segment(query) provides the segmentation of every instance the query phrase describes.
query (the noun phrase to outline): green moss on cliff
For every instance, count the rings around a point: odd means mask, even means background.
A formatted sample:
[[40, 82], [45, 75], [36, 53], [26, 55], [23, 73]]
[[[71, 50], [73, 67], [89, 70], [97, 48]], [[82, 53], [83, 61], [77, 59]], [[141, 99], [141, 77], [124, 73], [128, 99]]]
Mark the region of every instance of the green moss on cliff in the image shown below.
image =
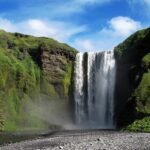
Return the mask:
[[143, 57], [142, 60], [142, 67], [148, 69], [150, 66], [150, 53], [149, 53]]
[[[132, 88], [128, 91], [128, 97], [126, 97], [126, 101], [123, 110], [119, 119], [122, 123], [123, 126], [127, 126], [127, 129], [132, 130], [138, 130], [138, 132], [141, 128], [145, 131], [149, 131], [150, 127], [149, 121], [150, 119], [149, 117], [150, 113], [150, 28], [142, 30], [141, 30], [132, 35], [126, 40], [115, 48], [115, 53], [119, 68], [124, 67], [125, 72], [127, 76], [126, 77], [126, 81], [129, 81], [128, 86]], [[143, 124], [145, 126], [143, 127], [139, 127]]]
[[129, 56], [133, 57], [130, 55], [135, 54], [134, 56], [139, 55], [136, 53], [140, 51], [144, 53], [145, 50], [147, 52], [150, 47], [149, 43], [150, 41], [150, 39], [148, 38], [150, 34], [150, 28], [146, 29], [145, 29], [138, 31], [132, 35], [116, 47], [115, 50], [116, 54], [120, 57], [122, 57], [128, 55], [129, 58]]
[[139, 112], [146, 113], [150, 113], [150, 71], [146, 72], [148, 73], [144, 73], [141, 81], [139, 85], [135, 91], [135, 98], [137, 106], [137, 111]]
[[63, 82], [64, 88], [64, 92], [66, 97], [69, 93], [69, 90], [72, 77], [73, 65], [73, 63], [72, 63], [68, 65], [66, 69], [67, 70], [65, 75], [64, 78]]
[[3, 115], [5, 119], [4, 124], [4, 130], [13, 130], [17, 129], [20, 123], [24, 116], [24, 111], [22, 108], [22, 104], [27, 100], [24, 95], [28, 95], [32, 100], [32, 96], [36, 93], [39, 93], [40, 89], [40, 70], [29, 55], [24, 58], [24, 60], [19, 60], [7, 49], [2, 49], [1, 47], [0, 52], [0, 84], [1, 98], [1, 102], [4, 106], [0, 108], [3, 110]]
[[[39, 38], [18, 33], [8, 33], [4, 31], [0, 30], [0, 130], [14, 130], [20, 130], [28, 128], [43, 128], [46, 123], [32, 115], [27, 113], [28, 109], [27, 107], [31, 102], [38, 101], [38, 99], [45, 99], [51, 100], [60, 99], [58, 90], [56, 90], [55, 83], [51, 81], [57, 80], [57, 85], [64, 87], [64, 95], [67, 97], [71, 73], [70, 71], [72, 66], [71, 64], [76, 53], [76, 50], [72, 48], [65, 44], [60, 43], [52, 39], [48, 38], [41, 37]], [[57, 67], [57, 72], [59, 75], [61, 71], [61, 67], [66, 69], [62, 75], [61, 80], [59, 80], [60, 76], [53, 77], [51, 68], [45, 68], [45, 66], [51, 64], [53, 67], [53, 59], [49, 59], [52, 54], [58, 57], [63, 55], [63, 59], [68, 63], [64, 64], [60, 62]], [[48, 54], [45, 58], [44, 54]], [[51, 78], [51, 80], [48, 79]]]

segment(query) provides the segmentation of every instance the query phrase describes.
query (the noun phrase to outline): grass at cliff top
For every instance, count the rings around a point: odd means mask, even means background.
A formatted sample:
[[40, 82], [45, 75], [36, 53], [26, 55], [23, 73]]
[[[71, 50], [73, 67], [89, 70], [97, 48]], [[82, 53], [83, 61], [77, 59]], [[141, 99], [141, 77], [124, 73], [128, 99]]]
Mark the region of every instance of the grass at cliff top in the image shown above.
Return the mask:
[[38, 50], [38, 47], [42, 44], [43, 44], [50, 50], [62, 50], [69, 51], [75, 53], [76, 51], [76, 50], [68, 45], [63, 43], [59, 43], [59, 42], [53, 39], [44, 37], [36, 37], [22, 34], [18, 33], [9, 33], [2, 30], [0, 30], [0, 47], [5, 48], [7, 48], [10, 44], [10, 47], [23, 49], [23, 48], [27, 49], [31, 48], [29, 49], [34, 49]]
[[137, 55], [138, 55], [139, 51], [141, 53], [147, 52], [149, 50], [150, 46], [149, 42], [150, 28], [145, 29], [141, 30], [140, 30], [133, 34], [124, 41], [118, 45], [115, 49], [115, 53], [120, 57], [127, 55], [129, 57], [130, 55], [134, 56], [132, 57], [133, 60], [133, 57]]

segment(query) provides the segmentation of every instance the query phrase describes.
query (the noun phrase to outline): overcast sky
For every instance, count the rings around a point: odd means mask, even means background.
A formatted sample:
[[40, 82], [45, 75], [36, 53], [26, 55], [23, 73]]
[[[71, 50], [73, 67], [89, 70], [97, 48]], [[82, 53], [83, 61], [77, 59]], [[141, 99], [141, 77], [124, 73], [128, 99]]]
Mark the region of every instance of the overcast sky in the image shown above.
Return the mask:
[[81, 51], [94, 51], [111, 50], [115, 46], [121, 42], [127, 37], [131, 34], [140, 29], [144, 28], [149, 27], [150, 23], [150, 0], [0, 0], [0, 28], [10, 32], [19, 32], [32, 35], [39, 36], [44, 36], [51, 37], [61, 42], [65, 42], [72, 46]]

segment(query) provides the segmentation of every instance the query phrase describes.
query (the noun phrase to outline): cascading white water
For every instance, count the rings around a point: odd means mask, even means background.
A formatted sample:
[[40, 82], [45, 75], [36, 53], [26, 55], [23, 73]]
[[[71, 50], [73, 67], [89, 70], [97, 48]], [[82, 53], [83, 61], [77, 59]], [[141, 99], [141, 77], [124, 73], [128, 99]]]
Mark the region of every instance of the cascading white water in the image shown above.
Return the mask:
[[96, 53], [92, 52], [86, 53], [78, 53], [76, 57], [75, 72], [75, 89], [74, 93], [75, 103], [75, 113], [76, 123], [81, 126], [83, 127], [98, 128], [113, 128], [115, 127], [114, 118], [114, 91], [115, 83], [116, 65], [113, 51], [105, 51], [107, 52], [102, 52]]
[[85, 121], [85, 115], [86, 117], [84, 110], [84, 99], [83, 84], [84, 75], [83, 74], [83, 53], [78, 53], [76, 56], [76, 60], [75, 71], [76, 75], [75, 76], [75, 92], [74, 90], [75, 94], [75, 109], [76, 107], [75, 111], [76, 121], [77, 123], [81, 123], [84, 119]]

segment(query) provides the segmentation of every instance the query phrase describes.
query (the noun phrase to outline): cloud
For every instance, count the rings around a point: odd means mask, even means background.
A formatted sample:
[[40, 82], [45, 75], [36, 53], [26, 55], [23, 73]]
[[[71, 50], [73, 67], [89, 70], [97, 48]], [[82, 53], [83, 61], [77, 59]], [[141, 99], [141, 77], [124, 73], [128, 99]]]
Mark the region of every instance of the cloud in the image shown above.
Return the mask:
[[76, 48], [82, 51], [91, 51], [95, 49], [95, 47], [93, 41], [90, 39], [76, 39], [73, 44]]
[[[117, 0], [73, 0], [70, 2], [66, 3], [66, 6], [70, 5], [72, 7], [70, 7], [72, 10], [72, 12], [84, 11], [85, 7], [85, 6], [96, 5], [94, 4], [100, 5], [107, 4], [105, 3], [110, 3], [115, 1]], [[67, 12], [68, 7], [66, 10]]]
[[140, 22], [132, 19], [128, 17], [120, 16], [112, 18], [108, 21], [108, 22], [105, 27], [104, 27], [99, 31], [91, 33], [87, 33], [88, 29], [86, 25], [81, 25], [79, 26], [68, 22], [58, 21], [50, 21], [38, 19], [29, 19], [24, 21], [18, 22], [13, 22], [7, 19], [1, 18], [0, 19], [0, 28], [10, 32], [20, 32], [26, 34], [37, 36], [44, 36], [53, 38], [61, 42], [66, 42], [77, 49], [83, 51], [98, 51], [109, 50], [113, 49], [113, 47], [117, 45], [134, 32], [142, 28], [143, 26]]
[[13, 32], [11, 31], [17, 30], [15, 26], [14, 24], [13, 26], [13, 23], [6, 19], [0, 18], [0, 28], [5, 30], [8, 31]]
[[116, 38], [114, 39], [109, 38], [111, 37], [106, 37], [104, 38], [100, 36], [99, 36], [98, 32], [96, 35], [95, 33], [95, 37], [94, 39], [92, 38], [84, 38], [80, 37], [82, 38], [77, 38], [74, 42], [70, 43], [71, 45], [80, 51], [104, 51], [111, 50], [115, 47], [114, 46], [118, 45], [121, 40]]
[[10, 32], [20, 32], [26, 34], [37, 36], [44, 36], [53, 38], [61, 42], [67, 42], [71, 36], [72, 36], [85, 31], [86, 30], [86, 26], [80, 26], [74, 25], [70, 23], [59, 21], [47, 21], [36, 19], [30, 19], [20, 22], [15, 23], [7, 19], [1, 18], [0, 19], [0, 28]]
[[81, 5], [85, 5], [86, 3], [86, 5], [98, 3], [99, 4], [104, 4], [105, 3], [115, 1], [113, 0], [73, 0], [74, 2]]
[[150, 5], [150, 0], [143, 0], [144, 2]]
[[108, 23], [108, 26], [104, 28], [99, 32], [102, 34], [103, 34], [113, 37], [111, 36], [115, 37], [113, 36], [120, 37], [118, 36], [122, 37], [126, 37], [133, 33], [134, 32], [142, 28], [141, 23], [138, 21], [136, 21], [128, 17], [118, 16], [119, 17], [115, 17], [111, 19]]
[[82, 51], [98, 51], [111, 50], [121, 42], [124, 40], [133, 33], [143, 27], [139, 21], [136, 21], [128, 17], [121, 16], [117, 16], [109, 20], [106, 26], [99, 31], [101, 32], [97, 32], [92, 35], [86, 37], [82, 37], [78, 38], [74, 41], [73, 46], [77, 48]]
[[[96, 5], [101, 5], [109, 3], [116, 1], [118, 0], [73, 0], [69, 2], [64, 5], [65, 10], [63, 11], [66, 12], [68, 11], [69, 13], [73, 12], [71, 13], [76, 13], [85, 11], [85, 7], [86, 8], [85, 6], [90, 6], [93, 5], [98, 4]], [[69, 6], [71, 7], [68, 7]]]
[[[111, 3], [118, 0], [60, 0], [62, 1], [58, 0], [51, 2], [46, 1], [48, 0], [43, 0], [42, 3], [40, 1], [38, 4], [34, 2], [31, 0], [30, 5], [29, 2], [25, 2], [24, 7], [23, 5], [20, 9], [20, 13], [23, 9], [25, 14], [26, 13], [30, 15], [31, 13], [35, 15], [35, 14], [39, 14], [39, 15], [44, 14], [42, 15], [48, 16], [52, 18], [59, 17], [63, 17], [70, 16], [74, 14], [86, 12], [87, 10], [87, 6], [90, 7], [91, 5], [95, 5], [95, 4], [100, 6], [108, 3]], [[40, 14], [39, 13], [40, 11]]]
[[150, 5], [150, 0], [137, 0], [139, 1], [135, 0], [128, 0], [126, 1], [130, 4], [135, 4], [144, 3]]
[[[135, 13], [141, 13], [143, 15], [144, 14], [145, 15], [149, 15], [150, 11], [150, 0], [127, 0], [127, 1], [129, 5]], [[142, 11], [137, 11], [137, 10], [141, 10]]]

